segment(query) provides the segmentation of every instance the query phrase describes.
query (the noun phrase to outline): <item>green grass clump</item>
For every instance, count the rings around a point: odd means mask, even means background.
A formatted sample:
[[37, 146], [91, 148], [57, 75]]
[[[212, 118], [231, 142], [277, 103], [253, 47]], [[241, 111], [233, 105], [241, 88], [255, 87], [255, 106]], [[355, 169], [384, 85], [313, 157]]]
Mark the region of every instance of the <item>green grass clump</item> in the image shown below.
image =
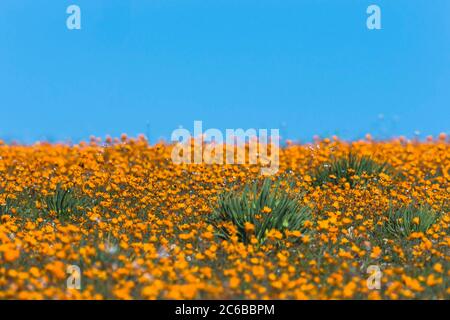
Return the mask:
[[[4, 215], [9, 214], [10, 214], [11, 204], [10, 198], [9, 200], [7, 197], [4, 204], [0, 204], [0, 218]], [[2, 223], [2, 219], [0, 219], [0, 225]]]
[[67, 219], [71, 217], [75, 214], [80, 214], [80, 208], [86, 204], [87, 201], [88, 200], [78, 194], [72, 189], [64, 189], [58, 185], [54, 193], [45, 197], [44, 202], [45, 203], [47, 212], [51, 214], [55, 214], [58, 219]]
[[424, 205], [417, 207], [412, 204], [408, 206], [395, 209], [396, 208], [389, 208], [384, 214], [389, 218], [384, 223], [382, 227], [384, 233], [397, 238], [407, 237], [414, 232], [420, 232], [425, 233], [436, 221], [438, 217], [437, 213], [430, 207]]
[[[226, 192], [219, 196], [218, 204], [213, 213], [211, 222], [216, 226], [219, 231], [219, 236], [223, 238], [229, 238], [231, 235], [229, 229], [225, 226], [228, 222], [235, 226], [239, 240], [245, 243], [249, 243], [252, 233], [261, 245], [266, 241], [268, 231], [275, 229], [281, 232], [285, 230], [296, 231], [302, 232], [305, 228], [304, 223], [311, 218], [310, 208], [301, 204], [299, 196], [290, 196], [285, 190], [281, 189], [279, 183], [266, 178], [262, 183], [247, 184], [242, 191], [232, 191]], [[254, 231], [250, 234], [245, 228], [246, 223], [250, 223], [254, 225]], [[271, 212], [264, 212], [264, 208], [269, 208]]]
[[378, 163], [368, 156], [360, 156], [350, 153], [347, 157], [335, 158], [329, 163], [324, 164], [314, 170], [311, 174], [313, 181], [313, 185], [318, 186], [329, 183], [338, 184], [344, 181], [349, 183], [351, 187], [354, 187], [362, 181], [355, 179], [355, 175], [360, 178], [364, 175], [375, 177], [382, 173], [389, 175], [393, 175], [394, 171], [388, 163]]

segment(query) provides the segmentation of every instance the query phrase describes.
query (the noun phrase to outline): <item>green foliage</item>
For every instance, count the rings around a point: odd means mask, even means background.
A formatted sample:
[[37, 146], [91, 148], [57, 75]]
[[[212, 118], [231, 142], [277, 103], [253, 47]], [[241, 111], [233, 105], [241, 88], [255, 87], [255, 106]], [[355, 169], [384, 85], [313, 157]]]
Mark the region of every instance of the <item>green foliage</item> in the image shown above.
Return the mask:
[[345, 181], [349, 183], [351, 187], [355, 187], [360, 181], [353, 178], [356, 176], [361, 177], [365, 174], [372, 177], [379, 175], [381, 173], [391, 175], [395, 172], [388, 163], [378, 163], [368, 156], [363, 156], [361, 157], [351, 153], [347, 157], [335, 158], [329, 163], [324, 164], [317, 168], [310, 174], [313, 178], [313, 185], [318, 186], [329, 183], [338, 184], [345, 179]]
[[70, 217], [74, 214], [80, 213], [80, 208], [86, 205], [87, 199], [83, 197], [76, 193], [74, 189], [69, 189], [65, 190], [58, 185], [53, 195], [48, 195], [44, 200], [46, 208], [49, 213], [54, 213], [58, 219], [66, 219]]
[[425, 233], [436, 221], [438, 216], [434, 210], [428, 206], [421, 206], [417, 207], [412, 204], [408, 206], [395, 209], [391, 207], [385, 213], [388, 219], [382, 226], [383, 232], [396, 238], [408, 237], [412, 232], [421, 232]]
[[[11, 202], [9, 198], [6, 198], [5, 202], [4, 204], [0, 204], [0, 217], [7, 214], [10, 214], [11, 204]], [[0, 218], [0, 223], [1, 225], [2, 221]]]
[[[265, 243], [267, 232], [273, 229], [280, 231], [288, 230], [293, 231], [303, 231], [305, 221], [311, 218], [310, 208], [301, 204], [298, 196], [292, 197], [284, 190], [280, 186], [278, 182], [274, 182], [269, 179], [265, 179], [262, 184], [260, 183], [247, 184], [243, 190], [225, 192], [219, 197], [218, 204], [213, 213], [211, 221], [219, 230], [219, 236], [226, 238], [230, 238], [230, 232], [223, 224], [229, 222], [236, 226], [238, 239], [247, 244], [250, 240], [250, 235], [245, 229], [245, 223], [251, 223], [255, 226], [254, 235], [259, 243]], [[263, 212], [264, 207], [270, 208], [272, 212], [268, 213]]]

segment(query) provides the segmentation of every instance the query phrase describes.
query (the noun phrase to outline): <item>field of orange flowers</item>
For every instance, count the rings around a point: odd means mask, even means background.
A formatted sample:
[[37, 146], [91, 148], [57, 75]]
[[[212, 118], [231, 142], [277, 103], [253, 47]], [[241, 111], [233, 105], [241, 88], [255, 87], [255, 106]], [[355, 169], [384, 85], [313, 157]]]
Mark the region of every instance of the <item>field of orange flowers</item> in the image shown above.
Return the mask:
[[[255, 225], [245, 223], [246, 241], [236, 235], [230, 225], [228, 237], [220, 237], [212, 216], [221, 194], [262, 180], [257, 165], [240, 165], [172, 164], [171, 145], [160, 143], [150, 146], [144, 138], [96, 139], [75, 145], [38, 143], [28, 146], [0, 143], [0, 299], [415, 299], [449, 299], [450, 195], [450, 144], [445, 134], [422, 142], [403, 139], [373, 141], [370, 137], [349, 143], [335, 138], [319, 140], [308, 144], [288, 144], [280, 150], [280, 171], [270, 179], [279, 181], [283, 191], [298, 198], [302, 205], [310, 209], [310, 218], [302, 224], [303, 230], [273, 229], [265, 233], [265, 242], [259, 242], [254, 235]], [[313, 171], [348, 153], [369, 157], [379, 163], [388, 163], [396, 174], [351, 174], [349, 179], [330, 176], [321, 184]], [[390, 218], [390, 208], [402, 208], [406, 206], [425, 207], [436, 216], [426, 229], [420, 230], [423, 217], [413, 215], [408, 223], [412, 231], [407, 233], [401, 226], [405, 218], [399, 218], [400, 227], [387, 232], [383, 227]], [[70, 265], [80, 267], [81, 289], [68, 287]], [[368, 285], [370, 265], [379, 269], [380, 288], [373, 288]], [[271, 207], [264, 207], [260, 215], [271, 215]]]

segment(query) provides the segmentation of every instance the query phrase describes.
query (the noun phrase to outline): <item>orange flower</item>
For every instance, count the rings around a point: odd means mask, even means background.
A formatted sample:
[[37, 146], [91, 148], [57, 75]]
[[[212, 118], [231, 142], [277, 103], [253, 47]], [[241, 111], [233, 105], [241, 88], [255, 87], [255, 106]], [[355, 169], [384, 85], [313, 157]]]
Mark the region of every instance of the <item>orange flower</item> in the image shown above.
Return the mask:
[[283, 238], [283, 234], [279, 231], [275, 229], [270, 229], [272, 230], [268, 231], [266, 235], [268, 239], [275, 240], [281, 240]]
[[265, 269], [261, 266], [254, 266], [252, 267], [252, 271], [253, 275], [257, 278], [261, 278], [264, 277], [265, 273]]
[[263, 213], [267, 213], [265, 214], [272, 212], [272, 209], [266, 206], [265, 205], [261, 211]]
[[442, 273], [443, 271], [442, 265], [441, 263], [437, 263], [433, 266], [433, 270], [439, 273]]
[[379, 257], [380, 256], [382, 251], [380, 247], [379, 246], [375, 246], [374, 248], [373, 246], [372, 253], [371, 252], [370, 257], [375, 259]]
[[240, 279], [236, 277], [231, 277], [233, 278], [230, 278], [229, 284], [230, 288], [235, 289], [239, 286], [240, 282]]
[[246, 232], [250, 233], [254, 231], [255, 229], [255, 228], [254, 224], [253, 224], [249, 222], [245, 222], [244, 227]]
[[16, 249], [8, 249], [3, 253], [4, 259], [7, 262], [12, 262], [16, 260], [20, 257], [20, 251]]

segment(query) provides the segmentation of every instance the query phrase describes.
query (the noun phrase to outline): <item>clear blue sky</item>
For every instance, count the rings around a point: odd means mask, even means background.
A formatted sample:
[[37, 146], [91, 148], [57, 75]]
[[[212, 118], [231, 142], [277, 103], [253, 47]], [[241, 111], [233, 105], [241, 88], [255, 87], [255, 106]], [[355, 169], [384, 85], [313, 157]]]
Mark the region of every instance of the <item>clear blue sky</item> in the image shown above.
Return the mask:
[[[302, 0], [70, 0], [0, 0], [0, 138], [29, 142], [44, 139], [54, 140], [85, 139], [92, 134], [97, 136], [148, 133], [152, 142], [161, 137], [170, 138], [171, 132], [180, 126], [192, 130], [194, 120], [202, 120], [205, 128], [280, 128], [282, 136], [295, 139], [310, 139], [314, 134], [325, 135], [337, 134], [345, 138], [356, 139], [368, 132], [380, 137], [402, 135], [413, 136], [417, 129], [422, 135], [450, 131], [450, 1], [446, 0]], [[382, 12], [382, 30], [369, 31], [366, 27], [366, 7], [371, 4], [380, 5]], [[66, 8], [71, 4], [80, 5], [82, 12], [82, 30], [69, 31], [66, 26]]]

